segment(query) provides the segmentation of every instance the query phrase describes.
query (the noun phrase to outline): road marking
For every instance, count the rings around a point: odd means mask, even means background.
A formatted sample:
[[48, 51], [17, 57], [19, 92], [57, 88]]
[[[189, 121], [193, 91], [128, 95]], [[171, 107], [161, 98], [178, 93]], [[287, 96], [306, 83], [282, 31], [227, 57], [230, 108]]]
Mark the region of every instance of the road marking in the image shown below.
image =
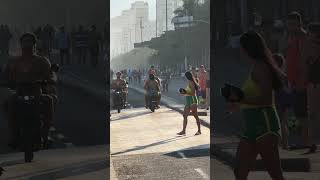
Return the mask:
[[59, 139], [64, 139], [65, 138], [62, 134], [58, 134], [57, 137]]
[[209, 179], [209, 176], [203, 172], [200, 168], [198, 168], [194, 170], [199, 173], [204, 179]]
[[185, 153], [179, 152], [178, 153], [182, 158], [183, 159], [187, 159], [185, 155], [183, 154]]

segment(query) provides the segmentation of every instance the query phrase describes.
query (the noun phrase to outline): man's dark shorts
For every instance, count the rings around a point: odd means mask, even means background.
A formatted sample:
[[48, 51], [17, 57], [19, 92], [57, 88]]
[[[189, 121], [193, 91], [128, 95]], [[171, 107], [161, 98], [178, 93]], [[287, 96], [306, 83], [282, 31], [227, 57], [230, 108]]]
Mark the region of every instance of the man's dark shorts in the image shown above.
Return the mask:
[[292, 106], [294, 113], [297, 118], [306, 118], [308, 117], [307, 100], [307, 91], [305, 90], [301, 91], [293, 91], [292, 94]]

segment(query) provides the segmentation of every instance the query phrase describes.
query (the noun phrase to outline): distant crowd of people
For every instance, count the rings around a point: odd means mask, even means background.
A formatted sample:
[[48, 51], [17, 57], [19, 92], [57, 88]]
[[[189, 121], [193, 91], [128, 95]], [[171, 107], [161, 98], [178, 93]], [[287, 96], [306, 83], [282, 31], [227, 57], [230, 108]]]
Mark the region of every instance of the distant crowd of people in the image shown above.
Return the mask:
[[[167, 68], [169, 69], [163, 68], [155, 68], [155, 66], [152, 66], [148, 69], [140, 68], [131, 69], [133, 68], [125, 69], [121, 70], [122, 78], [123, 79], [130, 83], [146, 83], [144, 82], [148, 79], [152, 69], [153, 74], [160, 80], [159, 84], [162, 92], [168, 92], [169, 90], [169, 85], [171, 81], [172, 78], [175, 77], [181, 78], [182, 77], [176, 75], [178, 74], [174, 70]], [[199, 85], [199, 88], [196, 93], [199, 100], [199, 103], [203, 104], [204, 107], [209, 110], [210, 102], [210, 69], [206, 69], [204, 65], [201, 65], [200, 68], [189, 66], [189, 70], [192, 74]], [[110, 77], [112, 80], [115, 75], [115, 73], [111, 68], [110, 73]]]
[[[90, 59], [90, 63], [92, 67], [97, 67], [99, 62], [99, 58], [105, 58], [100, 55], [107, 52], [106, 48], [107, 48], [106, 41], [107, 37], [107, 33], [98, 31], [96, 26], [94, 24], [88, 28], [84, 26], [80, 25], [76, 28], [75, 25], [70, 33], [65, 26], [55, 27], [49, 24], [42, 27], [32, 28], [29, 32], [34, 34], [37, 38], [36, 50], [38, 55], [44, 56], [52, 60], [52, 58], [59, 59], [60, 65], [69, 65], [74, 63], [83, 64], [87, 64], [87, 60]], [[19, 44], [19, 38], [25, 30], [17, 28], [10, 30], [9, 25], [0, 25], [0, 53], [2, 54], [9, 55], [10, 43], [15, 44]], [[57, 58], [53, 56], [53, 50], [57, 50], [59, 55]]]
[[0, 53], [6, 55], [10, 54], [9, 53], [10, 41], [12, 39], [13, 35], [11, 33], [8, 25], [0, 25]]

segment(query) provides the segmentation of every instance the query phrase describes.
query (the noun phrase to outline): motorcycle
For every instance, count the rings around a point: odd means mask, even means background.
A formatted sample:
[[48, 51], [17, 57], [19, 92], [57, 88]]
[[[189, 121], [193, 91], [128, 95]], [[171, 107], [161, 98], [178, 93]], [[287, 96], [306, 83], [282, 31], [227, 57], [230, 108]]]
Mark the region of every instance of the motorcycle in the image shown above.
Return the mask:
[[44, 132], [47, 128], [44, 116], [45, 112], [43, 111], [44, 107], [47, 102], [43, 99], [43, 94], [37, 95], [31, 95], [31, 92], [37, 88], [40, 88], [44, 85], [46, 85], [50, 82], [46, 81], [36, 81], [32, 82], [17, 83], [11, 88], [16, 91], [13, 99], [15, 115], [15, 121], [16, 123], [14, 131], [16, 132], [16, 143], [24, 153], [25, 162], [31, 162], [33, 159], [35, 151], [39, 151], [44, 145], [46, 137], [44, 137]]
[[113, 90], [113, 98], [114, 108], [117, 109], [118, 113], [122, 112], [121, 111], [121, 109], [125, 109], [125, 104], [123, 95], [123, 91], [119, 89], [115, 89], [117, 90]]
[[151, 91], [153, 92], [150, 92], [148, 99], [148, 108], [153, 112], [155, 112], [155, 109], [157, 109], [157, 101], [158, 95], [156, 91]]

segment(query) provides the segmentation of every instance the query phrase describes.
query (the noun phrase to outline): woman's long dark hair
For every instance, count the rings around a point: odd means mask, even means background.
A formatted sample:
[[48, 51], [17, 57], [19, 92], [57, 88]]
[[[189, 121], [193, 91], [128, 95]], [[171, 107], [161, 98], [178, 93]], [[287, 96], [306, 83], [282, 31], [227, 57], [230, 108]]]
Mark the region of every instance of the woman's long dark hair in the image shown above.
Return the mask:
[[240, 41], [241, 47], [247, 52], [248, 56], [256, 60], [265, 62], [270, 68], [271, 71], [273, 76], [272, 77], [272, 85], [274, 90], [277, 90], [282, 88], [283, 87], [283, 83], [286, 77], [286, 74], [277, 66], [275, 61], [270, 50], [267, 46], [265, 41], [260, 34], [254, 31], [248, 31], [241, 36]]
[[195, 79], [192, 74], [191, 72], [187, 71], [185, 74], [186, 78], [194, 83], [195, 87], [195, 90], [198, 90], [199, 89], [199, 85], [198, 84], [195, 80]]

